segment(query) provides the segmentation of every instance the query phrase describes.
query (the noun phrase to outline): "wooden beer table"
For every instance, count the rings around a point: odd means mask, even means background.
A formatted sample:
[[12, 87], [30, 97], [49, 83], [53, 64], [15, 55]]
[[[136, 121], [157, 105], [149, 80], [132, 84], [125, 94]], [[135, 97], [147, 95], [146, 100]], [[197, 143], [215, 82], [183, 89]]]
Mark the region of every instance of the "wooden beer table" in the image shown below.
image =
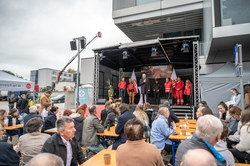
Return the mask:
[[[83, 163], [83, 164], [80, 165], [83, 166], [116, 166], [116, 150], [109, 150], [105, 149], [101, 151], [91, 158]], [[103, 155], [105, 154], [107, 153], [111, 154], [111, 163], [107, 165], [104, 164], [104, 159]]]
[[57, 133], [57, 128], [54, 128], [46, 130], [43, 132], [50, 133]]
[[103, 133], [99, 133], [95, 134], [98, 135], [102, 137], [101, 140], [102, 138], [102, 144], [105, 148], [106, 145], [106, 141], [107, 142], [113, 139], [114, 141], [114, 138], [119, 137], [119, 134], [116, 134], [115, 131], [115, 126], [111, 126], [109, 132], [106, 128]]
[[17, 130], [18, 128], [18, 136], [20, 137], [21, 136], [21, 132], [20, 129], [23, 128], [24, 124], [18, 124], [20, 125], [12, 126], [5, 127], [2, 129], [7, 130]]
[[180, 144], [175, 142], [177, 141], [175, 140], [186, 140], [187, 138], [192, 136], [192, 134], [196, 132], [196, 120], [191, 120], [193, 119], [188, 120], [188, 122], [186, 132], [186, 136], [182, 135], [181, 130], [183, 130], [184, 119], [183, 122], [181, 119], [179, 123], [176, 123], [176, 126], [175, 133], [172, 133], [169, 137], [170, 141], [171, 139], [172, 145], [172, 154], [173, 166], [175, 165], [174, 160], [175, 162], [174, 151], [174, 147], [176, 147]]

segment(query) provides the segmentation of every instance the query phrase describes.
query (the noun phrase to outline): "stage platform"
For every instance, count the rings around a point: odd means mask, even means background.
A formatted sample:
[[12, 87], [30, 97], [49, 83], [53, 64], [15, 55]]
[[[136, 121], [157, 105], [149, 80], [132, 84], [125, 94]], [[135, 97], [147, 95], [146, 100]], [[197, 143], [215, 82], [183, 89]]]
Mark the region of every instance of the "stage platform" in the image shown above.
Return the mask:
[[[192, 106], [178, 105], [174, 105], [176, 106], [171, 106], [171, 107], [175, 113], [177, 117], [181, 119], [186, 117], [184, 116], [187, 114], [189, 118], [189, 119], [193, 119], [194, 109]], [[100, 118], [101, 116], [101, 112], [104, 108], [104, 105], [96, 105], [97, 109], [97, 117]], [[134, 112], [136, 106], [135, 104], [133, 105], [129, 105], [129, 110], [132, 112]], [[151, 108], [155, 111], [153, 112], [158, 112], [158, 106], [160, 105], [151, 105]], [[85, 115], [88, 115], [89, 113], [88, 108], [85, 113]]]

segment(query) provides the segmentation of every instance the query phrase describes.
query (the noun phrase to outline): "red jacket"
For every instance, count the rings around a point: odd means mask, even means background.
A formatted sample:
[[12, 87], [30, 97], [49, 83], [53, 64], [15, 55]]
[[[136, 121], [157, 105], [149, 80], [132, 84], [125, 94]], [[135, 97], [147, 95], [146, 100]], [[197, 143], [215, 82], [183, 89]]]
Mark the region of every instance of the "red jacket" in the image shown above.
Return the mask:
[[180, 81], [176, 81], [175, 86], [175, 88], [178, 92], [178, 89], [181, 90], [183, 89], [184, 85], [183, 81], [181, 79]]
[[191, 93], [191, 88], [192, 84], [191, 83], [187, 83], [185, 86], [184, 94], [186, 95], [190, 95]]
[[128, 95], [130, 90], [134, 90], [135, 95], [137, 93], [136, 90], [136, 89], [133, 83], [129, 83], [129, 85], [127, 87], [127, 94], [128, 92]]
[[126, 81], [122, 81], [118, 84], [118, 88], [121, 89], [125, 90], [126, 88]]
[[167, 92], [171, 92], [171, 88], [172, 82], [171, 80], [169, 81], [164, 83], [165, 90], [166, 94]]

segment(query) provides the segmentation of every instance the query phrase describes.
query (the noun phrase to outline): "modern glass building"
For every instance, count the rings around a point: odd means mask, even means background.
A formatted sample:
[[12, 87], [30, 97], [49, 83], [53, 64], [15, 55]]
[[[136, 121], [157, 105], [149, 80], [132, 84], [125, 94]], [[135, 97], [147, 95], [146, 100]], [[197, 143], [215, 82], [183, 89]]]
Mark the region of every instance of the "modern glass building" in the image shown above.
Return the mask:
[[234, 62], [233, 48], [237, 43], [242, 44], [243, 50], [243, 59], [245, 67], [250, 68], [250, 1], [248, 0], [125, 0], [113, 0], [113, 10], [112, 14], [115, 25], [119, 28], [133, 41], [137, 41], [155, 39], [158, 37], [163, 38], [185, 36], [200, 35], [200, 55], [201, 73], [206, 74], [218, 69], [222, 64], [228, 61]]

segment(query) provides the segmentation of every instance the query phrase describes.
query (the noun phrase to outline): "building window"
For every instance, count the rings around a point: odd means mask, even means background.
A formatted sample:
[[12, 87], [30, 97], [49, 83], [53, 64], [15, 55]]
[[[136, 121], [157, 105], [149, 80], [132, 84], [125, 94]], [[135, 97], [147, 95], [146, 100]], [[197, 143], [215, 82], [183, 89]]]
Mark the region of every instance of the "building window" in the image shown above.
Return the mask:
[[232, 25], [246, 23], [250, 23], [250, 9], [249, 11], [250, 4], [250, 0], [220, 0], [220, 4], [221, 20], [221, 26]]
[[142, 5], [154, 2], [161, 1], [159, 0], [136, 0], [136, 6]]

